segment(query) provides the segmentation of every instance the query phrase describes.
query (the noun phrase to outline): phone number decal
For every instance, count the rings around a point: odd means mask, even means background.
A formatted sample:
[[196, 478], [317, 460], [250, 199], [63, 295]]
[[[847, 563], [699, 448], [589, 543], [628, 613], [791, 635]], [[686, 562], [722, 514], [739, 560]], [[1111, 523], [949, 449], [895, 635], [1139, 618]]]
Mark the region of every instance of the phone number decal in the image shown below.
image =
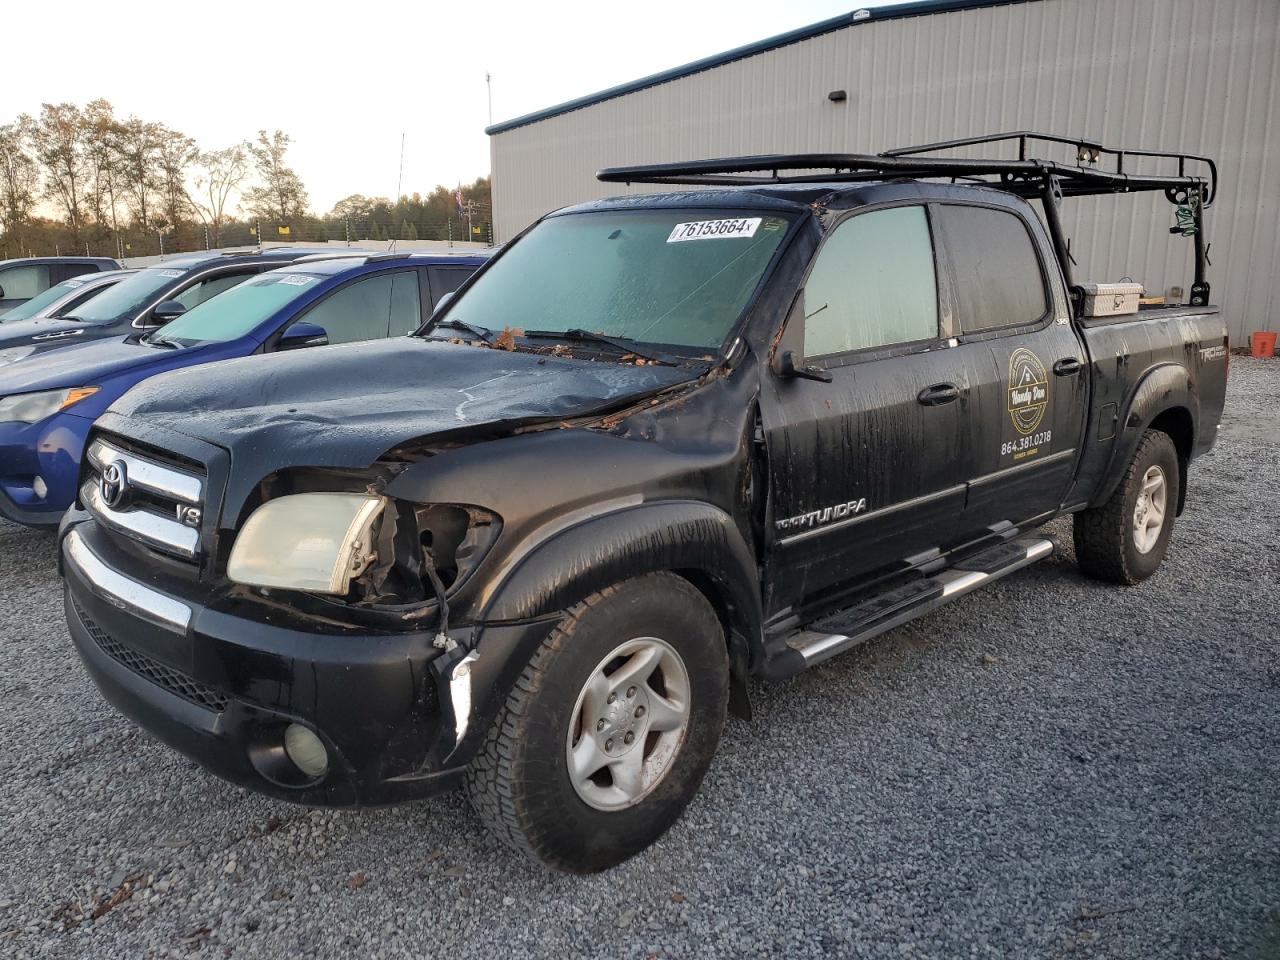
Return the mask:
[[1046, 430], [1037, 433], [1021, 437], [1014, 440], [1002, 443], [1001, 450], [1001, 457], [1012, 455], [1019, 459], [1038, 454], [1040, 445], [1046, 445], [1052, 443], [1052, 430]]

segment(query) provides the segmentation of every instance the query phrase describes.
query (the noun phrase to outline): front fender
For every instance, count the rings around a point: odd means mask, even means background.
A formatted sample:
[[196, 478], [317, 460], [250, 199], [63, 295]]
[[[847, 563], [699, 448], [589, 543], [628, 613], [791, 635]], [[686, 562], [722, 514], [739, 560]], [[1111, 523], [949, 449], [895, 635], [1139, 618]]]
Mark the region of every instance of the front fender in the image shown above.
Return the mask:
[[1190, 416], [1193, 438], [1198, 435], [1200, 418], [1199, 402], [1194, 390], [1194, 380], [1185, 366], [1179, 363], [1167, 363], [1152, 368], [1136, 384], [1118, 421], [1121, 425], [1117, 435], [1103, 480], [1090, 503], [1091, 507], [1101, 506], [1108, 500], [1120, 482], [1144, 433], [1157, 417], [1168, 411], [1182, 409]]

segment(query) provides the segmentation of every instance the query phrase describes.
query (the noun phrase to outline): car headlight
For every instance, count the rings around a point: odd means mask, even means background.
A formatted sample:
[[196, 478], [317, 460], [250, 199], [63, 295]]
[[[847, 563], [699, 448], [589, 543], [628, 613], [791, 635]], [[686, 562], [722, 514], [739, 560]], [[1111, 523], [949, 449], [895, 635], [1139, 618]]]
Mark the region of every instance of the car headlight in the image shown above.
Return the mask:
[[75, 404], [98, 392], [99, 387], [77, 387], [65, 389], [13, 395], [0, 399], [0, 422], [20, 422], [30, 424], [35, 423]]
[[283, 496], [261, 505], [248, 519], [233, 545], [228, 564], [228, 577], [234, 581], [253, 586], [281, 588], [342, 596], [348, 592], [352, 578], [360, 575], [376, 558], [372, 528], [387, 502], [385, 497], [356, 493], [311, 492]]

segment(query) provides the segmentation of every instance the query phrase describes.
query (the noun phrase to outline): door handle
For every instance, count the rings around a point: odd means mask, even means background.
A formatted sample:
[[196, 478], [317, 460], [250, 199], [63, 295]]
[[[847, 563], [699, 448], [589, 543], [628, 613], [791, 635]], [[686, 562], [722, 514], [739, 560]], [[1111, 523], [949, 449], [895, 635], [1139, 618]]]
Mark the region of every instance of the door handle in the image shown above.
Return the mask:
[[958, 386], [952, 383], [941, 383], [924, 388], [918, 395], [918, 402], [927, 406], [939, 405], [955, 401], [960, 395], [960, 391]]
[[1083, 366], [1079, 359], [1071, 357], [1061, 359], [1055, 363], [1052, 369], [1054, 374], [1058, 376], [1070, 376], [1079, 372]]

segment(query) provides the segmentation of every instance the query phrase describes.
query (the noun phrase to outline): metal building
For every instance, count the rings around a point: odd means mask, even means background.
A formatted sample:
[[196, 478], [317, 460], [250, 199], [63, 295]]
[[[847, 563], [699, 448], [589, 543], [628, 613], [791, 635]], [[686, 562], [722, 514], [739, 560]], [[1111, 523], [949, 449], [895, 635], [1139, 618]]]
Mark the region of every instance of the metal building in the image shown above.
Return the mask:
[[[490, 127], [496, 239], [506, 241], [547, 210], [627, 189], [595, 181], [595, 171], [606, 166], [773, 152], [868, 152], [989, 132], [1030, 129], [1092, 139], [1110, 146], [1174, 149], [1216, 157], [1222, 189], [1206, 216], [1213, 301], [1224, 306], [1234, 342], [1253, 330], [1276, 330], [1280, 306], [1280, 0], [926, 0], [901, 6], [858, 11]], [[1063, 213], [1082, 280], [1138, 279], [1154, 294], [1181, 285], [1185, 298], [1191, 279], [1191, 243], [1165, 231], [1173, 222], [1172, 207], [1157, 195], [1067, 201]]]

